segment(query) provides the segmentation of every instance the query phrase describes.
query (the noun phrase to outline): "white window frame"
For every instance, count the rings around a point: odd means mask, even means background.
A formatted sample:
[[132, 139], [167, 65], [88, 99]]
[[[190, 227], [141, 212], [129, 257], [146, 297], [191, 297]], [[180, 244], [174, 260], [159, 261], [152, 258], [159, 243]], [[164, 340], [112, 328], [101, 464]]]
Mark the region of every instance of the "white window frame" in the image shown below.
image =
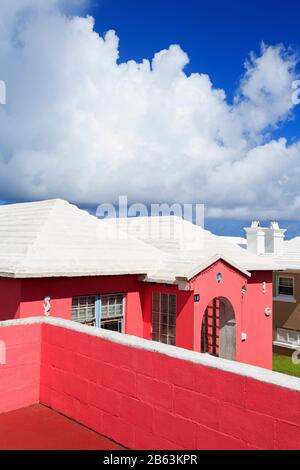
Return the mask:
[[[281, 274], [276, 276], [276, 295], [273, 300], [277, 301], [286, 302], [290, 302], [294, 303], [296, 302], [295, 295], [295, 277], [289, 274]], [[293, 295], [281, 294], [279, 292], [279, 281], [281, 278], [285, 278], [292, 279], [293, 285]]]
[[[74, 321], [81, 324], [94, 324], [91, 326], [95, 326], [97, 321], [97, 295], [92, 294], [90, 295], [83, 295], [73, 296], [72, 299], [72, 321]], [[85, 318], [86, 319], [81, 321], [78, 319], [74, 319], [73, 316], [73, 303], [75, 299], [80, 301], [80, 299], [91, 299], [93, 298], [94, 300], [94, 317], [93, 319], [89, 319]], [[76, 311], [80, 309], [80, 303], [76, 309]], [[82, 307], [81, 308], [84, 309], [84, 307], [87, 311], [87, 305]]]
[[[176, 346], [177, 334], [177, 308], [178, 302], [177, 295], [173, 293], [157, 292], [152, 292], [151, 317], [151, 335], [152, 341], [156, 341], [162, 343]], [[169, 307], [170, 303], [170, 296], [173, 296], [175, 300], [175, 325], [170, 324], [169, 319], [171, 315]], [[162, 298], [163, 294], [167, 296], [167, 306], [168, 304], [167, 312], [162, 312]], [[154, 296], [158, 294], [159, 304], [159, 311], [154, 311]], [[156, 313], [158, 316], [158, 331], [154, 331], [153, 324], [153, 318]], [[167, 325], [163, 325], [162, 320], [162, 315], [167, 315]], [[167, 333], [162, 335], [161, 330], [162, 326], [167, 326]], [[172, 326], [175, 330], [175, 334], [173, 336], [169, 331]], [[162, 336], [167, 336], [167, 342], [162, 341]], [[153, 340], [154, 336], [158, 336], [158, 339], [154, 339]], [[174, 344], [169, 340], [172, 339]]]
[[[123, 313], [122, 318], [122, 329], [121, 333], [125, 333], [126, 327], [126, 295], [123, 293], [106, 293], [104, 294], [100, 294], [101, 307], [100, 322], [99, 328], [101, 328], [102, 316], [102, 301], [103, 297], [116, 297], [121, 296], [123, 297], [122, 306]], [[111, 318], [112, 320], [114, 319], [112, 318]]]
[[[126, 327], [126, 293], [105, 293], [103, 294], [77, 295], [72, 297], [72, 320], [78, 323], [85, 324], [90, 325], [88, 324], [94, 323], [90, 326], [96, 326], [101, 329], [102, 316], [101, 307], [100, 305], [100, 319], [99, 316], [99, 302], [101, 303], [103, 297], [122, 297], [122, 313], [123, 311], [122, 317], [122, 328], [121, 333], [125, 333]], [[87, 299], [92, 297], [94, 300], [94, 310], [95, 312], [94, 319], [90, 321], [80, 321], [73, 318], [73, 299]], [[115, 319], [111, 316], [111, 320]], [[117, 320], [117, 317], [114, 318]]]
[[276, 340], [274, 341], [274, 345], [291, 349], [299, 349], [300, 347], [300, 331], [295, 329], [281, 328], [277, 328], [276, 331]]

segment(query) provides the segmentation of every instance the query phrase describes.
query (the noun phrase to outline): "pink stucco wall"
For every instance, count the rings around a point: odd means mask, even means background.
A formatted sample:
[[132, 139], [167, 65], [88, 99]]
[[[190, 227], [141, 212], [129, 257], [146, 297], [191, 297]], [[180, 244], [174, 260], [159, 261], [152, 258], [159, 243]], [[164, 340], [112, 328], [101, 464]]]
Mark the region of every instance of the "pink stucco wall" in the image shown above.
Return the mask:
[[123, 345], [54, 326], [43, 325], [43, 338], [41, 378], [41, 401], [72, 418], [132, 449], [300, 449], [300, 392], [256, 380], [252, 378], [153, 352]]
[[5, 320], [12, 319], [20, 317], [21, 289], [22, 282], [20, 280], [5, 278], [0, 278], [0, 321]]
[[7, 366], [0, 365], [0, 412], [23, 407], [39, 401], [98, 432], [103, 434], [132, 449], [300, 449], [300, 387], [297, 379], [293, 379], [293, 388], [289, 387], [290, 378], [281, 376], [281, 386], [275, 385], [278, 374], [268, 372], [271, 383], [261, 382], [259, 369], [249, 369], [249, 374], [240, 375], [239, 368], [247, 366], [233, 365], [234, 373], [222, 370], [222, 360], [215, 359], [214, 368], [190, 361], [182, 350], [178, 350], [177, 357], [173, 357], [174, 349], [166, 346], [163, 353], [151, 350], [151, 343], [146, 341], [138, 348], [133, 344], [125, 345], [123, 335], [115, 335], [114, 342], [94, 335], [94, 329], [87, 328], [84, 333], [75, 331], [72, 322], [66, 322], [67, 328], [46, 324], [12, 326], [0, 327], [0, 340], [7, 343]]
[[40, 389], [40, 364], [41, 342], [41, 325], [32, 325], [28, 326], [17, 326], [0, 328], [1, 353], [4, 349], [6, 357], [6, 364], [1, 364], [3, 355], [1, 354], [0, 361], [0, 413], [6, 412], [31, 405], [39, 402]]
[[[227, 299], [231, 304], [234, 310], [236, 321], [236, 337], [237, 361], [272, 369], [272, 315], [266, 318], [265, 311], [267, 307], [272, 308], [272, 272], [252, 272], [250, 278], [229, 266], [225, 262], [217, 262], [192, 280], [192, 285], [194, 292], [200, 294], [200, 302], [194, 304], [194, 350], [200, 351], [201, 330], [203, 317], [207, 305], [216, 297], [222, 297]], [[222, 273], [223, 277], [223, 281], [218, 285], [216, 281], [216, 277], [218, 273]], [[247, 333], [247, 338], [245, 342], [241, 340], [241, 333]], [[241, 293], [243, 285], [247, 285], [247, 291], [245, 295]], [[266, 282], [266, 292], [263, 291], [263, 282]]]
[[[272, 368], [272, 315], [266, 318], [265, 311], [267, 307], [272, 308], [272, 272], [252, 272], [250, 278], [222, 261], [219, 261], [195, 277], [190, 283], [191, 291], [187, 292], [179, 291], [177, 286], [172, 286], [152, 284], [146, 284], [144, 288], [144, 312], [145, 324], [144, 335], [145, 339], [151, 339], [151, 303], [152, 293], [156, 291], [160, 292], [177, 294], [177, 305], [176, 346], [200, 352], [202, 323], [206, 308], [215, 297], [225, 297], [231, 304], [234, 310], [236, 321], [236, 357], [238, 361], [270, 369]], [[216, 280], [218, 272], [222, 274], [223, 279], [219, 285]], [[194, 302], [194, 294], [200, 294], [200, 302]], [[247, 333], [247, 340], [242, 342], [241, 333]], [[247, 293], [242, 296], [242, 288], [247, 285]], [[266, 282], [266, 292], [263, 291], [263, 282]]]
[[[174, 293], [177, 297], [177, 311], [176, 342], [177, 346], [191, 350], [200, 351], [200, 345], [202, 322], [206, 307], [216, 297], [224, 297], [232, 304], [235, 314], [237, 326], [236, 337], [237, 351], [236, 360], [271, 369], [272, 363], [272, 317], [267, 318], [264, 313], [266, 307], [272, 307], [272, 272], [253, 272], [250, 279], [224, 262], [219, 261], [195, 277], [190, 283], [191, 290], [187, 292], [181, 291], [174, 285], [144, 283], [138, 280], [138, 276], [117, 276], [74, 278], [53, 278], [17, 280], [0, 278], [0, 319], [23, 318], [34, 316], [40, 316], [44, 314], [43, 302], [45, 297], [51, 296], [51, 316], [67, 319], [71, 319], [72, 296], [114, 293], [126, 293], [125, 328], [125, 333], [151, 340], [151, 311], [152, 293], [156, 291], [164, 293]], [[223, 273], [223, 283], [217, 284], [216, 277], [218, 273]], [[240, 289], [247, 283], [247, 294], [243, 296]], [[242, 331], [247, 334], [247, 340], [242, 343], [241, 336]], [[194, 302], [194, 294], [200, 294], [200, 302]], [[265, 281], [267, 286], [267, 292], [263, 293], [262, 285]]]

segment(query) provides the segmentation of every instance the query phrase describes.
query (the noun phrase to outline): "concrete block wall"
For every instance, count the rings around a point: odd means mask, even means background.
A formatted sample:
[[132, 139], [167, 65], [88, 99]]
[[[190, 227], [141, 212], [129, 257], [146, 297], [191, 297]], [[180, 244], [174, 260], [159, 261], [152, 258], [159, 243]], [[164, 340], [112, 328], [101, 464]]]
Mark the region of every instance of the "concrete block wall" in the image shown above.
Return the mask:
[[129, 336], [78, 325], [72, 322], [60, 319], [35, 318], [0, 323], [0, 339], [6, 346], [7, 364], [0, 364], [0, 413], [28, 406], [39, 401], [129, 448], [140, 449], [300, 449], [300, 380], [263, 369], [223, 360]]
[[64, 321], [57, 321], [61, 326], [42, 324], [41, 386], [40, 401], [45, 404], [131, 449], [300, 449], [300, 380], [254, 367], [222, 360], [164, 345], [160, 345], [136, 338], [74, 326], [63, 328]]
[[[1, 355], [0, 374], [0, 413], [8, 412], [17, 409], [26, 407], [39, 402], [40, 392], [40, 367], [41, 345], [41, 324], [35, 324], [31, 325], [23, 325], [0, 328]], [[1, 362], [4, 357], [4, 364]]]

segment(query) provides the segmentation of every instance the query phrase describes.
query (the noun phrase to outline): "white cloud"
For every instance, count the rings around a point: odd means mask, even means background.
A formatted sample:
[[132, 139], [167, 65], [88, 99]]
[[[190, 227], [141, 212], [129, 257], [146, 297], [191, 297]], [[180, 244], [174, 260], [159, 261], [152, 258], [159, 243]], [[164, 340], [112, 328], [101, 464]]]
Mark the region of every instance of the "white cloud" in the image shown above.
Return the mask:
[[118, 37], [112, 30], [102, 38], [94, 30], [92, 17], [70, 16], [86, 4], [85, 0], [68, 1], [68, 14], [63, 13], [66, 3], [62, 0], [2, 0], [0, 7], [0, 77], [7, 83], [7, 105], [0, 108], [0, 198], [25, 199], [61, 197], [80, 202], [115, 201], [119, 194], [126, 194], [134, 201], [203, 202], [210, 206], [210, 213], [219, 216], [298, 216], [300, 207], [299, 179], [300, 165], [300, 143], [289, 145], [283, 139], [276, 141], [268, 137], [268, 132], [290, 117], [293, 109], [291, 84], [296, 77], [295, 69], [297, 58], [282, 46], [263, 46], [259, 56], [250, 56], [233, 104], [228, 103], [224, 91], [213, 87], [209, 77], [203, 74], [185, 75], [184, 68], [190, 59], [176, 44], [156, 54], [152, 61], [119, 63]]

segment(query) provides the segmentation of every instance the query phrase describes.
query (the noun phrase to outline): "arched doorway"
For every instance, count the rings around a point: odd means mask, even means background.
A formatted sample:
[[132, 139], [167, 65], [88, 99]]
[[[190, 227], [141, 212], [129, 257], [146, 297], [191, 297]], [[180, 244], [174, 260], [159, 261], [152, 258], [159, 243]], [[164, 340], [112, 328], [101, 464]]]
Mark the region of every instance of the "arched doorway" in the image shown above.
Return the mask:
[[232, 360], [236, 360], [236, 322], [233, 308], [230, 302], [224, 298], [215, 298], [208, 306], [205, 312], [203, 319], [201, 335], [201, 352], [210, 354], [222, 358]]

